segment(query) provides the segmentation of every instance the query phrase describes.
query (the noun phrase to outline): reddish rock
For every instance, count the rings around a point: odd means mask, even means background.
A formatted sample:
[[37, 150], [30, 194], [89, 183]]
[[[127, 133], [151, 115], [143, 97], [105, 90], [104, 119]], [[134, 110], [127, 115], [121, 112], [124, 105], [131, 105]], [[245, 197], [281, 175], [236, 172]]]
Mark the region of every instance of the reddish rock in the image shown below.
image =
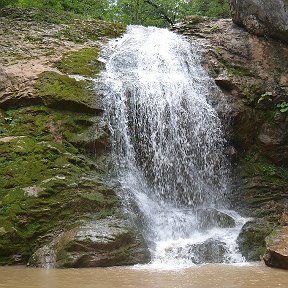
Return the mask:
[[277, 268], [288, 269], [288, 226], [280, 228], [279, 229], [275, 231], [266, 238], [267, 248], [267, 250], [263, 258], [264, 261], [267, 266], [273, 267]]

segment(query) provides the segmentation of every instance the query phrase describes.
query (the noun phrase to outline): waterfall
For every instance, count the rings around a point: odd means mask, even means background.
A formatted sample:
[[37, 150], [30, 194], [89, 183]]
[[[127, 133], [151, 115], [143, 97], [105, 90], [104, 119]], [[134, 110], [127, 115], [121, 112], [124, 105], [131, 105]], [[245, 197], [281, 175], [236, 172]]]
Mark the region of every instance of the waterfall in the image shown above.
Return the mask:
[[225, 199], [230, 189], [229, 164], [224, 154], [225, 144], [221, 122], [212, 104], [213, 93], [220, 93], [201, 65], [199, 47], [195, 44], [190, 44], [185, 38], [167, 30], [151, 27], [129, 26], [126, 33], [122, 38], [110, 41], [101, 56], [106, 65], [106, 70], [101, 74], [98, 89], [102, 90], [106, 112], [105, 119], [109, 124], [112, 142], [113, 165], [117, 180], [120, 184], [119, 193], [130, 219], [142, 233], [150, 248], [154, 265], [187, 266], [194, 264], [222, 262], [227, 263], [244, 261], [237, 250], [236, 239], [245, 220], [235, 212], [228, 209], [229, 205]]

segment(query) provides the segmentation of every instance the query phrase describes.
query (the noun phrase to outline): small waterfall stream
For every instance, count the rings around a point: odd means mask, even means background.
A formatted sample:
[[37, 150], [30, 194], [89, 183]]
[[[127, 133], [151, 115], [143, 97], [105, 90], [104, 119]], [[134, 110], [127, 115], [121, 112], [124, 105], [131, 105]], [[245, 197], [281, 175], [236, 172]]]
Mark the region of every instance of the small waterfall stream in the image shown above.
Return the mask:
[[230, 189], [229, 164], [224, 153], [225, 142], [221, 123], [216, 112], [211, 104], [211, 91], [218, 93], [215, 85], [201, 66], [199, 49], [196, 44], [190, 44], [185, 38], [164, 29], [136, 26], [129, 26], [127, 32], [122, 38], [110, 41], [108, 47], [103, 51], [102, 58], [106, 65], [106, 69], [102, 74], [98, 85], [103, 92], [106, 112], [105, 119], [109, 124], [112, 140], [113, 162], [120, 186], [119, 192], [130, 218], [142, 233], [150, 248], [152, 255], [152, 265], [159, 267], [186, 267], [194, 264], [211, 263], [228, 263], [243, 262], [244, 260], [237, 250], [236, 239], [245, 220], [234, 211], [228, 210], [229, 204], [225, 199]]

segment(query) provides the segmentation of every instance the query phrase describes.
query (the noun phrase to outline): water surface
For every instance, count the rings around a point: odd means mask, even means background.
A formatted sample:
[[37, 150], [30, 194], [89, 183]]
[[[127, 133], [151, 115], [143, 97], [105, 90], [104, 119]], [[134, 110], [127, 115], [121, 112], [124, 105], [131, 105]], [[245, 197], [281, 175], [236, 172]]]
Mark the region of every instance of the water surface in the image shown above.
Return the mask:
[[0, 287], [7, 288], [93, 288], [174, 288], [204, 288], [208, 287], [235, 288], [241, 287], [245, 288], [256, 287], [266, 288], [283, 287], [288, 287], [288, 271], [277, 269], [273, 269], [257, 263], [252, 265], [240, 266], [213, 264], [192, 267], [188, 269], [173, 271], [160, 271], [150, 269], [121, 267], [121, 268], [70, 269], [50, 269], [50, 270], [19, 267], [0, 267]]

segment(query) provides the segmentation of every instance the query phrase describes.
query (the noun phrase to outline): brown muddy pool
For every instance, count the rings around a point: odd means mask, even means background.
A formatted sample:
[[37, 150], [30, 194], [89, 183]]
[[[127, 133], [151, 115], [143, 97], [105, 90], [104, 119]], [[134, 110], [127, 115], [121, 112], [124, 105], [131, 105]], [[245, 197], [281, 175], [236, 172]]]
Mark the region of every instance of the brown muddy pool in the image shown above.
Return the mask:
[[242, 287], [245, 288], [254, 287], [265, 288], [288, 287], [288, 271], [269, 268], [260, 263], [244, 266], [222, 265], [211, 265], [197, 266], [186, 269], [174, 271], [163, 271], [139, 268], [105, 268], [83, 269], [40, 269], [20, 267], [0, 267], [0, 287], [11, 288], [96, 288], [161, 288], [195, 288], [211, 288], [221, 287], [226, 288]]

